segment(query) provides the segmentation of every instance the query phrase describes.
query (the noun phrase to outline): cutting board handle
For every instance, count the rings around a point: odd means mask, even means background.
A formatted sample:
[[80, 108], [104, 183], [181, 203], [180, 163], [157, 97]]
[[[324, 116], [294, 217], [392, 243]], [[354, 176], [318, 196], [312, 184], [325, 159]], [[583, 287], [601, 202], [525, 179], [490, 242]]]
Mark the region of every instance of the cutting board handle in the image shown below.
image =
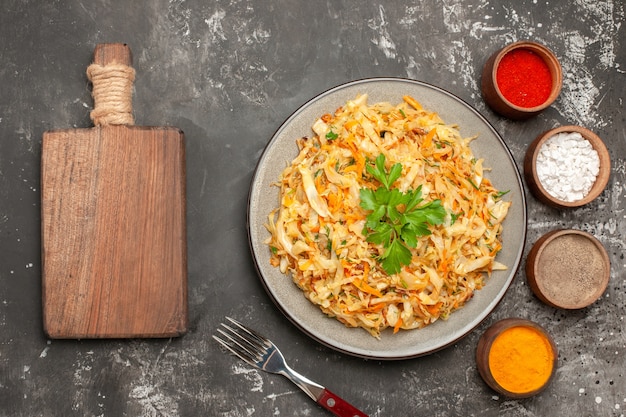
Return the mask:
[[94, 51], [93, 62], [87, 69], [87, 75], [92, 84], [92, 96], [94, 100], [94, 108], [89, 115], [95, 126], [118, 125], [134, 125], [134, 118], [132, 110], [132, 90], [135, 77], [135, 71], [132, 67], [132, 55], [128, 45], [119, 43], [97, 44]]

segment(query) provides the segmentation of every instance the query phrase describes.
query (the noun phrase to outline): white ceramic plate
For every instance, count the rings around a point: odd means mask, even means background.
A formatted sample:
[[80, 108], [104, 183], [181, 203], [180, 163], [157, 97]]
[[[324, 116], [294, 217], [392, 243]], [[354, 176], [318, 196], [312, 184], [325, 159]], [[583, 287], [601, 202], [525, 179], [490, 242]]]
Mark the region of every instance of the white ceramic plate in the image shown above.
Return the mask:
[[[261, 157], [252, 180], [248, 205], [248, 230], [251, 250], [260, 277], [270, 297], [287, 318], [312, 338], [336, 350], [360, 357], [383, 360], [404, 359], [428, 354], [448, 346], [468, 334], [486, 318], [504, 296], [516, 273], [523, 253], [526, 231], [526, 207], [521, 177], [509, 150], [494, 128], [474, 109], [457, 97], [441, 89], [422, 82], [393, 78], [375, 78], [350, 82], [322, 93], [299, 108], [284, 122], [271, 139]], [[487, 282], [463, 308], [452, 313], [447, 321], [440, 320], [422, 329], [400, 332], [394, 335], [390, 329], [383, 332], [379, 341], [360, 328], [348, 328], [333, 318], [329, 318], [307, 299], [291, 279], [269, 264], [270, 250], [263, 242], [270, 236], [265, 227], [269, 213], [279, 205], [279, 188], [271, 185], [277, 182], [282, 171], [298, 153], [296, 139], [305, 136], [313, 136], [311, 126], [318, 117], [325, 113], [332, 113], [347, 101], [367, 92], [369, 104], [384, 101], [399, 103], [406, 94], [413, 96], [427, 109], [438, 112], [446, 123], [459, 125], [463, 137], [479, 135], [471, 144], [475, 157], [485, 159], [485, 166], [493, 169], [485, 174], [499, 190], [511, 190], [506, 196], [513, 204], [504, 222], [503, 248], [496, 259], [510, 268], [506, 271], [494, 272]]]

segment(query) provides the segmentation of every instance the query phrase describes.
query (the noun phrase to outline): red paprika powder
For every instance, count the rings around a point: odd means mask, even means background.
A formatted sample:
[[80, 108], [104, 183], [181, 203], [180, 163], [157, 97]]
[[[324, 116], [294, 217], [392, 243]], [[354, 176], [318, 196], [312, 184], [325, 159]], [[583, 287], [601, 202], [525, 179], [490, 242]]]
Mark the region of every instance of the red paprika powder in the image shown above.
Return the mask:
[[544, 103], [550, 95], [552, 88], [552, 78], [549, 67], [539, 55], [528, 49], [520, 48], [511, 51], [504, 55], [499, 64], [496, 73], [496, 81], [502, 95], [510, 102], [515, 105], [526, 108], [530, 108], [538, 106]]

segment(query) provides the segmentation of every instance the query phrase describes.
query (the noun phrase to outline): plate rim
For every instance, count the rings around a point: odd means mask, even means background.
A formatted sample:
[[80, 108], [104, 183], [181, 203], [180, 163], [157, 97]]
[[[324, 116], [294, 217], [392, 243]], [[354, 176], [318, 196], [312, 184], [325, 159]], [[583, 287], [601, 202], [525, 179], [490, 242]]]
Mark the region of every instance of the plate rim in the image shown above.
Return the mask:
[[[504, 298], [519, 271], [526, 245], [528, 215], [525, 192], [521, 174], [510, 149], [494, 126], [474, 107], [458, 96], [442, 88], [427, 82], [401, 77], [367, 77], [346, 82], [324, 90], [310, 98], [296, 108], [275, 130], [261, 153], [253, 171], [248, 194], [246, 217], [246, 225], [249, 247], [256, 272], [266, 293], [281, 313], [295, 326], [306, 335], [321, 344], [335, 351], [356, 357], [375, 360], [404, 360], [428, 355], [444, 349], [456, 343], [470, 334], [483, 322], [489, 317]], [[510, 273], [495, 302], [490, 303], [489, 310], [471, 325], [464, 333], [460, 334], [446, 342], [427, 350], [402, 355], [369, 353], [362, 349], [355, 349], [343, 348], [337, 344], [318, 336], [310, 331], [287, 311], [273, 293], [269, 286], [260, 266], [258, 257], [255, 251], [251, 227], [253, 214], [251, 211], [252, 199], [262, 163], [274, 144], [279, 140], [280, 133], [307, 107], [327, 96], [358, 84], [394, 82], [412, 84], [434, 90], [457, 102], [470, 111], [490, 130], [500, 143], [513, 169], [520, 192], [522, 221], [523, 225], [520, 239], [522, 243], [515, 260], [515, 265], [510, 267]], [[304, 296], [303, 301], [310, 303]], [[349, 330], [364, 330], [347, 328]], [[288, 277], [293, 285], [293, 281]]]

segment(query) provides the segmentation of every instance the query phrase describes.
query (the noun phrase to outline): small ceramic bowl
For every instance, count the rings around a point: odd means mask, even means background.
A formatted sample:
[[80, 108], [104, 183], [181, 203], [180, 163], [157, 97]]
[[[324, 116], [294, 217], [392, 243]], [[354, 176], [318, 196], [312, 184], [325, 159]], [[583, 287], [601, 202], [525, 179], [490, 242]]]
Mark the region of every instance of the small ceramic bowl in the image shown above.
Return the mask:
[[[488, 328], [479, 339], [476, 351], [476, 359], [478, 371], [486, 384], [496, 392], [509, 398], [516, 399], [528, 398], [538, 394], [548, 386], [554, 375], [557, 367], [558, 357], [557, 347], [552, 338], [543, 327], [529, 320], [518, 318], [508, 318], [499, 321]], [[547, 369], [542, 369], [545, 373], [543, 380], [521, 382], [518, 373], [526, 375], [536, 373], [537, 369], [532, 368], [533, 360], [543, 356], [546, 362], [541, 365]], [[507, 343], [501, 341], [499, 346], [493, 346], [497, 339], [507, 331], [518, 327], [523, 328], [525, 333], [516, 343]], [[497, 364], [490, 362], [491, 349], [501, 350], [506, 349], [509, 353], [503, 369], [499, 368]], [[515, 390], [507, 380], [513, 380], [518, 386]], [[530, 355], [534, 357], [526, 357]]]
[[[481, 81], [481, 88], [483, 96], [487, 104], [495, 111], [503, 116], [515, 120], [520, 120], [529, 118], [538, 114], [553, 103], [559, 95], [562, 85], [562, 71], [560, 63], [554, 53], [549, 49], [543, 45], [536, 42], [528, 41], [520, 41], [508, 45], [493, 54], [486, 62], [483, 71]], [[545, 63], [549, 69], [552, 80], [551, 89], [548, 97], [543, 103], [530, 107], [524, 107], [515, 104], [506, 98], [498, 85], [497, 78], [498, 68], [503, 58], [508, 54], [519, 49], [528, 50], [539, 56]]]
[[[558, 208], [573, 208], [585, 205], [597, 198], [603, 191], [607, 185], [610, 176], [611, 166], [610, 155], [604, 143], [596, 134], [585, 128], [578, 126], [563, 126], [547, 131], [541, 134], [532, 142], [527, 150], [524, 161], [524, 175], [529, 188], [538, 200], [548, 205]], [[598, 154], [600, 165], [599, 172], [592, 187], [589, 191], [583, 198], [573, 201], [564, 201], [550, 194], [542, 184], [539, 178], [537, 170], [537, 158], [542, 146], [547, 140], [555, 135], [564, 132], [577, 132], [588, 141]]]
[[610, 261], [606, 250], [601, 243], [592, 235], [584, 231], [571, 229], [558, 229], [543, 235], [533, 246], [527, 258], [526, 269], [526, 274], [529, 286], [535, 295], [543, 302], [553, 307], [565, 309], [578, 309], [586, 307], [593, 303], [604, 293], [610, 278]]

